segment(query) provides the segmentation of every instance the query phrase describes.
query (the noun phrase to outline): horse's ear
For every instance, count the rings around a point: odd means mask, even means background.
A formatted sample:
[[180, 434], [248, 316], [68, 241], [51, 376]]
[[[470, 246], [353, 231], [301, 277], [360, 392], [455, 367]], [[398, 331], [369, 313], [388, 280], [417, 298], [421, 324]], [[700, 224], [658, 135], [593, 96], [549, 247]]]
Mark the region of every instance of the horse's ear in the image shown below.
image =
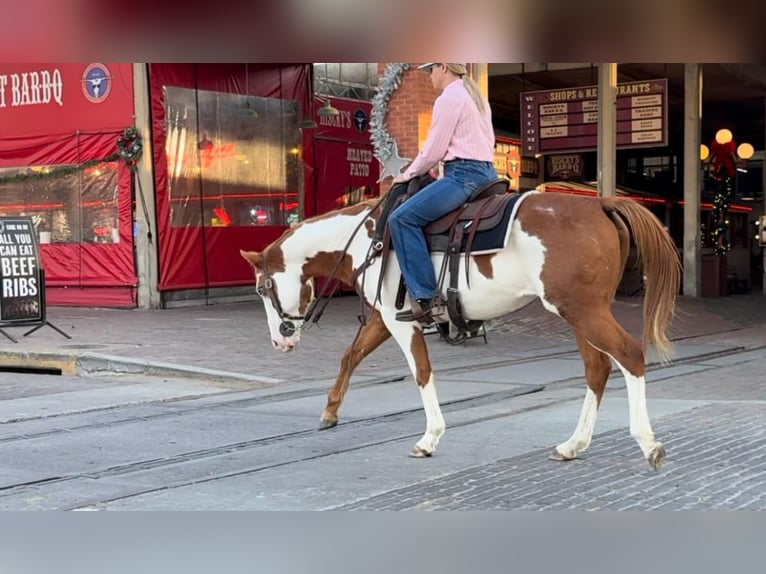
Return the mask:
[[254, 268], [260, 268], [262, 263], [262, 254], [258, 252], [240, 250], [241, 256], [251, 264]]

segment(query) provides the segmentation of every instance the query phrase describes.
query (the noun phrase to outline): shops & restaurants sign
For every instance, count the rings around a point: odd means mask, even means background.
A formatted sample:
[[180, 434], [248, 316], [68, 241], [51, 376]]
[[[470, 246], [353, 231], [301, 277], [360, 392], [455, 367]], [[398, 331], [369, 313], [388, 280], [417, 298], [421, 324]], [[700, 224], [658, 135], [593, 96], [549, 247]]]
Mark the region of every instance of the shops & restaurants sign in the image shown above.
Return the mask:
[[[526, 155], [591, 151], [597, 149], [598, 127], [598, 86], [588, 86], [571, 88], [528, 92], [521, 93], [521, 111], [522, 153]], [[662, 147], [668, 144], [668, 124], [667, 79], [650, 80], [617, 84], [617, 148]]]

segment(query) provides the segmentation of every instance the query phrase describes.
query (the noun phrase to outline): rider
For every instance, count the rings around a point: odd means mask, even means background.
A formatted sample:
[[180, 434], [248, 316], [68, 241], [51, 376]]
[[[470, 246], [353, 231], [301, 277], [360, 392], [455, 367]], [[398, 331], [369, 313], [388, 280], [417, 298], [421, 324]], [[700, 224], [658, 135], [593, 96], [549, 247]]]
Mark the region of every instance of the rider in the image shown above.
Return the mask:
[[423, 227], [464, 204], [472, 192], [497, 177], [493, 162], [495, 139], [489, 103], [481, 93], [478, 85], [467, 74], [466, 64], [460, 63], [427, 63], [417, 67], [428, 72], [433, 86], [442, 93], [434, 101], [430, 130], [423, 147], [405, 172], [394, 178], [393, 183], [405, 182], [426, 173], [443, 160], [443, 177], [428, 185], [406, 201], [393, 212], [388, 222], [395, 251], [412, 303], [413, 309], [397, 313], [396, 320], [432, 322], [434, 317], [445, 312], [437, 286], [435, 273], [426, 242]]

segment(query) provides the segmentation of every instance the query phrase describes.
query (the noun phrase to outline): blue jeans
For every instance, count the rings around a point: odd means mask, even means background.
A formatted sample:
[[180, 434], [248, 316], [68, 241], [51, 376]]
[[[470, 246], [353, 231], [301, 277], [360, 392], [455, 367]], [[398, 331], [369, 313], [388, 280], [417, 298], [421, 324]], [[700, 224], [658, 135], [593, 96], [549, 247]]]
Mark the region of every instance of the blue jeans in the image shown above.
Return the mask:
[[497, 177], [493, 163], [473, 160], [457, 160], [445, 163], [444, 177], [425, 187], [398, 207], [390, 216], [389, 223], [392, 239], [399, 264], [410, 295], [416, 299], [430, 298], [439, 294], [437, 290], [436, 276], [424, 234], [423, 227], [464, 204], [471, 193], [481, 186]]

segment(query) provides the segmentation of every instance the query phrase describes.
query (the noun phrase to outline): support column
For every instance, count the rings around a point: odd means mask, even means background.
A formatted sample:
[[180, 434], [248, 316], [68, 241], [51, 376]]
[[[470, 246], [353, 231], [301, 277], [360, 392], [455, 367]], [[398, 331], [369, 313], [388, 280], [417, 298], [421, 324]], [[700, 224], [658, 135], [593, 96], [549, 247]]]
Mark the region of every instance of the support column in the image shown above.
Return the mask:
[[488, 98], [488, 63], [472, 63], [470, 66], [470, 71], [469, 75], [479, 86], [483, 95]]
[[701, 296], [701, 249], [700, 226], [701, 167], [700, 158], [702, 101], [702, 64], [685, 64], [684, 97], [684, 153], [683, 182], [684, 198], [683, 253], [683, 295], [697, 297]]
[[158, 289], [158, 235], [155, 202], [156, 192], [153, 174], [153, 152], [151, 124], [148, 67], [147, 63], [133, 63], [135, 124], [142, 137], [143, 153], [137, 167], [134, 179], [135, 191], [135, 238], [136, 265], [138, 280], [138, 307], [147, 309], [160, 307], [161, 301]]
[[599, 193], [603, 197], [612, 197], [616, 195], [616, 128], [617, 68], [617, 63], [600, 63], [598, 69], [598, 103], [599, 113], [597, 145], [597, 175]]

